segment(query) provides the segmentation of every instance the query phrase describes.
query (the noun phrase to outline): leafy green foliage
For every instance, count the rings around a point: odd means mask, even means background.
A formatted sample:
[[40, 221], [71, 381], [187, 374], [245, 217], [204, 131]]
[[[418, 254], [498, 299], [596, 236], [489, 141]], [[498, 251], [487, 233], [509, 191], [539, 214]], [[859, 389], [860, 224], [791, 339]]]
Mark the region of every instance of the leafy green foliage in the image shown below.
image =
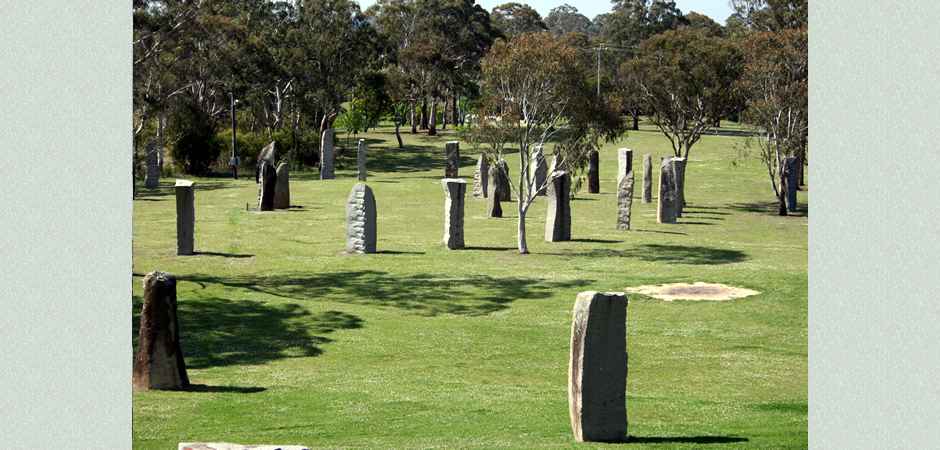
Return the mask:
[[169, 130], [175, 141], [171, 153], [175, 162], [186, 174], [203, 175], [209, 172], [210, 168], [218, 159], [224, 143], [215, 136], [216, 128], [210, 117], [203, 110], [193, 103], [181, 103], [173, 110], [170, 117], [171, 126]]

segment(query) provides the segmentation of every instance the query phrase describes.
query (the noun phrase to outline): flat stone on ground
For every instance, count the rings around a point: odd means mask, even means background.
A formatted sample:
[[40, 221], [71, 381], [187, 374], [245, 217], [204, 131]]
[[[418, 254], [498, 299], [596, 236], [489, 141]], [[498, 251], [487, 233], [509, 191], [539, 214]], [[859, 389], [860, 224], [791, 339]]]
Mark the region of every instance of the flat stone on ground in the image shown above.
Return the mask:
[[647, 285], [625, 288], [627, 292], [640, 294], [667, 301], [681, 300], [702, 301], [726, 301], [756, 295], [761, 292], [717, 283], [696, 282], [691, 284], [687, 283], [674, 283], [658, 285]]

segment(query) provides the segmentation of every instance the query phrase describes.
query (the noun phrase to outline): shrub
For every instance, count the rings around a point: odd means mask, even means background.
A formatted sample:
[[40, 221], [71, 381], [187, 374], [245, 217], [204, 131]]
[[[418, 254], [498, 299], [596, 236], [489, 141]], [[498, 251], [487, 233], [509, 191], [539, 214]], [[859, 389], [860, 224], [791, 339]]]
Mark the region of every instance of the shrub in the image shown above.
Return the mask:
[[193, 103], [185, 102], [178, 105], [171, 112], [168, 123], [170, 136], [174, 136], [171, 155], [175, 163], [184, 173], [196, 175], [203, 175], [207, 173], [219, 157], [223, 144], [216, 136], [216, 129], [215, 124], [211, 118]]

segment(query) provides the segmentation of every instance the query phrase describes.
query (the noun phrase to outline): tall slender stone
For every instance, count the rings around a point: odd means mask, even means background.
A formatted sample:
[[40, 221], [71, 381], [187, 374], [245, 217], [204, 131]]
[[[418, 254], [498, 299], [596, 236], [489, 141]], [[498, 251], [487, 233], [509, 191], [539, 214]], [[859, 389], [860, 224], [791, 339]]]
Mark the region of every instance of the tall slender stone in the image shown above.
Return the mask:
[[501, 171], [498, 165], [495, 164], [489, 167], [489, 172], [488, 176], [489, 184], [489, 195], [487, 198], [487, 217], [502, 217], [501, 199], [499, 178], [501, 177]]
[[335, 179], [334, 170], [334, 130], [331, 128], [324, 131], [321, 137], [320, 156], [320, 179]]
[[276, 183], [274, 192], [273, 207], [276, 209], [290, 209], [289, 165], [285, 162], [283, 162], [278, 165], [275, 173]]
[[347, 200], [346, 209], [346, 252], [351, 253], [376, 253], [377, 218], [376, 203], [372, 190], [365, 183], [357, 183], [352, 189]]
[[786, 181], [786, 196], [785, 198], [787, 210], [793, 212], [797, 210], [797, 191], [799, 188], [799, 175], [801, 168], [801, 162], [799, 158], [791, 156], [786, 158], [785, 163], [785, 170], [784, 177]]
[[642, 199], [643, 203], [652, 203], [652, 158], [650, 154], [644, 154], [644, 161], [643, 188]]
[[685, 172], [687, 161], [687, 159], [683, 157], [673, 158], [673, 170], [675, 171], [676, 201], [676, 217], [682, 217], [682, 213], [685, 205], [684, 188]]
[[602, 293], [589, 291], [579, 293], [573, 311], [571, 334], [568, 379], [568, 393], [570, 420], [575, 439], [580, 442], [624, 442], [627, 438], [626, 394], [627, 368], [626, 331], [627, 299], [623, 292], [610, 292]]
[[363, 182], [367, 180], [367, 145], [365, 139], [358, 139], [357, 154], [358, 180]]
[[477, 163], [473, 183], [473, 196], [476, 198], [487, 198], [489, 179], [489, 164], [485, 154], [480, 154]]
[[274, 211], [274, 202], [277, 185], [277, 175], [274, 166], [264, 159], [261, 164], [261, 173], [260, 186], [259, 205], [258, 209], [261, 211]]
[[571, 182], [569, 173], [562, 171], [557, 171], [552, 174], [547, 193], [548, 199], [548, 204], [546, 213], [545, 234], [545, 240], [549, 242], [564, 241], [569, 241], [571, 237], [570, 187]]
[[621, 179], [633, 171], [633, 150], [625, 148], [620, 148], [618, 151], [618, 161], [617, 184], [619, 188]]
[[464, 248], [464, 215], [465, 197], [467, 184], [465, 180], [460, 178], [446, 178], [441, 180], [445, 195], [444, 212], [444, 230], [443, 243], [450, 249], [459, 249]]
[[260, 183], [261, 173], [265, 162], [273, 166], [275, 166], [277, 159], [276, 142], [272, 141], [259, 152], [256, 167], [256, 183]]
[[546, 182], [548, 173], [548, 165], [544, 156], [543, 146], [539, 145], [533, 151], [529, 168], [532, 180], [531, 184], [536, 191], [536, 195], [546, 196], [547, 188]]
[[146, 153], [146, 162], [145, 187], [149, 189], [153, 189], [159, 187], [160, 170], [159, 153], [156, 142], [151, 141], [147, 144]]
[[599, 193], [599, 153], [597, 150], [593, 150], [589, 153], [588, 170], [588, 193]]
[[662, 158], [659, 181], [659, 188], [657, 210], [657, 223], [676, 223], [677, 213], [677, 194], [675, 177], [674, 162], [673, 158]]
[[618, 212], [617, 229], [622, 230], [630, 230], [631, 213], [634, 188], [634, 177], [632, 169], [623, 177], [618, 181]]
[[194, 183], [189, 180], [176, 179], [175, 189], [177, 216], [177, 255], [194, 255], [194, 226], [195, 222], [194, 199]]
[[162, 272], [150, 272], [143, 278], [143, 303], [140, 318], [138, 348], [134, 360], [132, 383], [135, 390], [175, 390], [188, 388], [189, 382], [180, 342], [180, 332], [177, 314], [176, 280], [173, 275]]
[[507, 161], [501, 159], [495, 164], [499, 170], [499, 176], [497, 179], [498, 190], [497, 191], [501, 201], [510, 202], [511, 200], [511, 193], [512, 191], [509, 174], [509, 167]]
[[459, 141], [448, 141], [445, 145], [445, 162], [446, 164], [444, 178], [454, 178], [458, 177], [459, 165], [460, 160], [459, 151]]

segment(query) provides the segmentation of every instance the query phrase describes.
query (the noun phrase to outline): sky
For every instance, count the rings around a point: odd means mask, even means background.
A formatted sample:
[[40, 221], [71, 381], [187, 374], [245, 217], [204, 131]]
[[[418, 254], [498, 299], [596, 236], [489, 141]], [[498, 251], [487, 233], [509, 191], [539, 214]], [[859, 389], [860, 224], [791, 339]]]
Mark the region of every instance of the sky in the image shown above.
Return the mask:
[[[566, 3], [576, 7], [580, 13], [592, 19], [599, 14], [610, 12], [611, 8], [611, 2], [603, 0], [485, 0], [477, 0], [488, 11], [497, 5], [513, 1], [520, 3], [525, 3], [536, 9], [543, 17], [547, 16], [551, 9]], [[720, 24], [724, 24], [727, 17], [732, 14], [728, 0], [675, 0], [678, 8], [684, 13], [695, 11], [711, 18]], [[374, 4], [376, 0], [357, 0], [363, 10]]]

